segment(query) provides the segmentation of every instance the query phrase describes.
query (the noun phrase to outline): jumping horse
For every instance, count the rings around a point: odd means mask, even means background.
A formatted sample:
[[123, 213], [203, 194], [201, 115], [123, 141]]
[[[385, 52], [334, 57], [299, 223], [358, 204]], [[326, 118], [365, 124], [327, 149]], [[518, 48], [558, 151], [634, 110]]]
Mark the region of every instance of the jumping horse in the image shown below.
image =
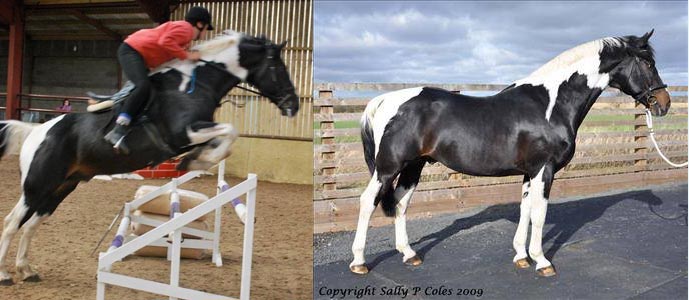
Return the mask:
[[[605, 38], [585, 43], [560, 54], [524, 79], [518, 80], [497, 94], [486, 97], [475, 97], [453, 93], [440, 89], [424, 87], [401, 90], [384, 94], [373, 99], [368, 103], [361, 120], [361, 132], [366, 162], [372, 177], [360, 198], [360, 210], [357, 229], [352, 248], [354, 257], [349, 269], [356, 274], [365, 274], [369, 271], [365, 264], [364, 251], [368, 223], [375, 208], [380, 202], [385, 215], [395, 218], [396, 249], [403, 254], [403, 262], [410, 265], [419, 265], [423, 262], [409, 245], [405, 217], [409, 201], [419, 181], [422, 169], [426, 163], [438, 162], [458, 172], [476, 176], [496, 176], [523, 175], [522, 196], [519, 221], [513, 243], [516, 254], [513, 261], [518, 268], [530, 267], [529, 257], [536, 262], [536, 270], [540, 276], [553, 276], [557, 272], [542, 252], [542, 233], [550, 191], [555, 173], [567, 165], [574, 155], [577, 131], [594, 102], [608, 86], [616, 88], [640, 102], [656, 116], [664, 116], [670, 108], [670, 97], [655, 67], [654, 52], [648, 41], [654, 30], [640, 37], [630, 36]], [[527, 256], [526, 243], [529, 222], [531, 222], [531, 237]]]
[[125, 139], [132, 154], [126, 155], [115, 152], [112, 146], [102, 138], [113, 125], [117, 109], [99, 113], [76, 113], [59, 116], [39, 126], [15, 121], [0, 121], [0, 157], [20, 150], [20, 162], [22, 194], [17, 204], [5, 219], [0, 244], [0, 285], [12, 285], [13, 281], [6, 263], [8, 249], [15, 233], [23, 226], [24, 230], [19, 243], [16, 261], [16, 269], [19, 279], [26, 281], [38, 281], [40, 276], [29, 266], [28, 254], [30, 241], [37, 228], [82, 181], [88, 181], [96, 175], [124, 173], [154, 165], [173, 157], [187, 153], [180, 165], [185, 169], [206, 169], [230, 155], [230, 147], [239, 134], [231, 124], [214, 123], [213, 116], [223, 97], [240, 82], [247, 82], [255, 87], [281, 110], [282, 115], [294, 116], [299, 108], [299, 101], [280, 53], [285, 43], [277, 45], [262, 37], [257, 38], [239, 33], [227, 31], [213, 39], [196, 46], [205, 61], [195, 62], [174, 60], [151, 72], [152, 95], [142, 121], [135, 125]]

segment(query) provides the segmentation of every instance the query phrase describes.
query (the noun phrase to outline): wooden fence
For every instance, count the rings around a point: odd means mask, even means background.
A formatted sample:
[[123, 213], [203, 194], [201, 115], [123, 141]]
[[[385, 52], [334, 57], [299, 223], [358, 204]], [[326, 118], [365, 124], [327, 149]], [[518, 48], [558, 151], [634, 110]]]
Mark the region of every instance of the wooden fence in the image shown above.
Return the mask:
[[[338, 93], [376, 95], [389, 91], [418, 86], [434, 86], [467, 94], [492, 94], [504, 89], [506, 85], [476, 84], [467, 85], [449, 84], [351, 84], [325, 83], [316, 85], [318, 93], [314, 109], [314, 134], [315, 138], [314, 159], [314, 212], [315, 232], [355, 229], [358, 212], [358, 199], [370, 177], [364, 161], [358, 123], [365, 105], [373, 97], [337, 97]], [[579, 196], [619, 189], [624, 189], [687, 180], [687, 168], [674, 169], [661, 160], [649, 140], [643, 108], [634, 103], [634, 99], [610, 88], [596, 102], [579, 130], [575, 157], [567, 167], [556, 174], [556, 180], [550, 197]], [[498, 177], [473, 177], [457, 173], [439, 164], [426, 166], [409, 210], [410, 218], [440, 213], [451, 212], [478, 206], [519, 201], [522, 176]], [[675, 161], [685, 161], [687, 157], [687, 86], [673, 86], [668, 88], [672, 96], [672, 106], [668, 116], [653, 119], [656, 136], [664, 153]], [[391, 223], [391, 218], [384, 218], [378, 210], [372, 221], [374, 225]]]
[[210, 39], [228, 29], [256, 36], [263, 35], [277, 43], [284, 41], [288, 42], [282, 53], [282, 57], [286, 64], [300, 100], [300, 112], [293, 118], [282, 117], [279, 110], [269, 100], [235, 88], [226, 98], [227, 102], [217, 112], [216, 119], [233, 124], [243, 136], [312, 141], [313, 67], [313, 28], [312, 19], [313, 9], [312, 0], [266, 1], [184, 1], [172, 12], [171, 19], [181, 20], [191, 6], [202, 6], [207, 8], [212, 16], [215, 29], [208, 37]]

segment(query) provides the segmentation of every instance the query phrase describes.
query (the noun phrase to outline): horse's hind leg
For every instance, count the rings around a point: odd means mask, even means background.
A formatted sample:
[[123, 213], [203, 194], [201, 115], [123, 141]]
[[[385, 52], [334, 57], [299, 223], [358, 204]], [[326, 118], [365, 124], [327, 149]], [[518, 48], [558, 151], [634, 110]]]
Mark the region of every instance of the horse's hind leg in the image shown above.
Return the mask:
[[27, 255], [30, 241], [35, 232], [36, 229], [40, 223], [47, 219], [48, 215], [44, 215], [40, 216], [35, 212], [23, 226], [24, 228], [23, 233], [20, 239], [17, 253], [16, 266], [17, 274], [21, 280], [25, 281], [34, 282], [40, 281], [40, 278], [37, 273], [33, 271], [29, 264], [29, 261]]
[[26, 204], [24, 195], [22, 195], [17, 203], [10, 213], [5, 217], [2, 235], [0, 238], [0, 285], [12, 285], [13, 283], [12, 278], [7, 269], [6, 259], [11, 242], [15, 234], [18, 230], [22, 221], [29, 210], [29, 208]]
[[406, 211], [411, 197], [418, 183], [425, 161], [421, 160], [417, 160], [408, 164], [400, 173], [398, 183], [395, 189], [395, 198], [398, 199], [397, 208], [395, 218], [396, 249], [403, 254], [403, 263], [415, 266], [422, 264], [422, 260], [417, 256], [415, 251], [410, 247], [406, 227]]
[[377, 172], [374, 172], [372, 177], [367, 187], [360, 197], [360, 209], [357, 229], [352, 247], [352, 251], [354, 258], [350, 265], [350, 269], [353, 273], [362, 274], [368, 273], [368, 269], [365, 264], [364, 252], [366, 239], [366, 236], [370, 218], [375, 209], [374, 200], [381, 187], [381, 183], [378, 180]]
[[79, 182], [78, 180], [70, 180], [61, 184], [57, 190], [50, 195], [44, 205], [38, 208], [26, 222], [23, 226], [24, 228], [22, 235], [20, 239], [16, 259], [16, 268], [18, 276], [21, 280], [33, 282], [40, 281], [40, 278], [36, 272], [30, 267], [28, 256], [29, 248], [31, 240], [38, 226], [52, 214], [65, 197], [75, 189]]
[[530, 218], [531, 198], [529, 194], [530, 183], [529, 176], [525, 174], [522, 187], [522, 199], [520, 207], [520, 216], [518, 226], [513, 241], [513, 246], [516, 252], [516, 254], [512, 260], [517, 268], [526, 268], [530, 266], [530, 264], [527, 258], [526, 243]]

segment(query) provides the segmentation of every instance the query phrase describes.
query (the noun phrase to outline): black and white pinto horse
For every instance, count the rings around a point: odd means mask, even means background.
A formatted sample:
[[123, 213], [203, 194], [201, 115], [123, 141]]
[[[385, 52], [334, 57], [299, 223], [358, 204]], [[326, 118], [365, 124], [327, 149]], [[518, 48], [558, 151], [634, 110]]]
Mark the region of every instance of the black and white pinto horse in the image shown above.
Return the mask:
[[115, 110], [97, 114], [88, 113], [63, 115], [37, 126], [17, 121], [0, 121], [0, 156], [20, 152], [22, 194], [17, 204], [5, 219], [0, 245], [0, 285], [9, 285], [13, 283], [6, 261], [9, 246], [14, 235], [23, 225], [24, 231], [20, 239], [16, 261], [16, 271], [20, 280], [35, 281], [40, 279], [29, 265], [28, 254], [30, 241], [38, 225], [51, 215], [66, 196], [72, 192], [81, 181], [88, 181], [96, 175], [124, 173], [154, 165], [180, 154], [189, 153], [181, 162], [188, 169], [206, 169], [230, 155], [230, 147], [238, 136], [238, 132], [232, 125], [213, 122], [214, 112], [230, 89], [244, 81], [256, 87], [281, 109], [283, 115], [292, 116], [299, 110], [299, 101], [280, 53], [284, 44], [277, 45], [264, 38], [257, 38], [229, 31], [196, 47], [205, 61], [196, 63], [174, 60], [152, 71], [152, 95], [145, 114], [150, 120], [147, 124], [135, 124], [126, 139], [132, 155], [119, 155], [102, 137], [114, 124]]
[[[542, 231], [546, 216], [547, 202], [555, 173], [567, 165], [574, 155], [577, 131], [587, 113], [606, 87], [614, 87], [631, 96], [651, 110], [654, 116], [665, 116], [670, 106], [670, 98], [655, 67], [653, 50], [648, 42], [652, 31], [640, 37], [632, 36], [606, 38], [589, 42], [564, 52], [525, 78], [517, 81], [496, 95], [485, 97], [474, 97], [455, 94], [441, 89], [420, 87], [390, 92], [369, 101], [361, 120], [362, 138], [366, 160], [372, 178], [360, 198], [360, 211], [357, 230], [352, 247], [354, 258], [350, 265], [350, 271], [360, 274], [368, 273], [364, 256], [367, 227], [371, 215], [379, 202], [387, 216], [395, 216], [396, 249], [403, 254], [403, 263], [417, 265], [423, 263], [409, 245], [405, 222], [406, 209], [417, 184], [424, 164], [438, 162], [458, 172], [478, 176], [524, 175], [520, 217], [513, 243], [516, 254], [513, 260], [519, 268], [529, 267], [528, 257], [535, 261], [538, 273], [543, 276], [555, 275], [555, 270], [542, 252]], [[529, 221], [532, 225], [528, 256], [525, 248]]]

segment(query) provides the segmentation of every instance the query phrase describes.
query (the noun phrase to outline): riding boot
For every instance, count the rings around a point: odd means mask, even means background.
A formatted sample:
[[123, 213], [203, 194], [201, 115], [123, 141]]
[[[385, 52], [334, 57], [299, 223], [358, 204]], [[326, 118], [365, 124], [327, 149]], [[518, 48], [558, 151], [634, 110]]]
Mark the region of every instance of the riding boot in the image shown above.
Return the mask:
[[112, 144], [116, 152], [120, 152], [126, 155], [129, 154], [129, 149], [124, 142], [124, 138], [128, 131], [128, 126], [120, 124], [116, 124], [114, 128], [107, 134], [104, 136], [105, 140]]

